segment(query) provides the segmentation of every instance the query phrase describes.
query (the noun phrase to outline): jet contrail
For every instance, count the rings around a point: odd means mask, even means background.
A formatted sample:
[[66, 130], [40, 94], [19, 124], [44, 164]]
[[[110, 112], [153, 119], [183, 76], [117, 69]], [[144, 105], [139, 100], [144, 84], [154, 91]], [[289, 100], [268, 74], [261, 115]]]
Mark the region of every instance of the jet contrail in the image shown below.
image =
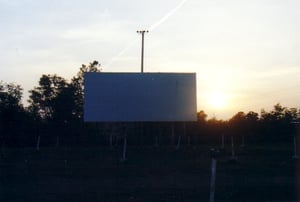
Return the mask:
[[128, 46], [123, 49], [117, 54], [111, 58], [109, 62], [104, 65], [107, 67], [109, 67], [116, 59], [122, 55], [133, 46], [137, 43], [138, 39], [136, 39], [132, 41]]
[[[153, 30], [164, 22], [171, 16], [187, 2], [189, 0], [182, 0], [177, 6], [170, 11], [164, 16], [159, 20], [153, 24], [148, 28], [149, 31], [153, 31]], [[107, 67], [111, 65], [116, 59], [122, 55], [135, 44], [137, 43], [138, 39], [136, 39], [126, 47], [119, 52], [119, 53], [112, 57], [110, 61], [106, 64], [104, 65]]]
[[149, 31], [151, 31], [161, 24], [165, 21], [171, 16], [186, 3], [189, 0], [182, 0], [178, 5], [169, 12], [163, 17], [158, 21], [151, 26], [149, 27]]

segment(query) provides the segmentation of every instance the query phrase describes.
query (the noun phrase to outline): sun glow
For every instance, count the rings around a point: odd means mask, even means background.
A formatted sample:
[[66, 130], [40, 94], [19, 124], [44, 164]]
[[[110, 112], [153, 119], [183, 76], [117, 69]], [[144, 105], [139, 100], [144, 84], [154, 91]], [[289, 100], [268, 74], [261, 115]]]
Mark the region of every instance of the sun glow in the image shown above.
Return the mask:
[[228, 96], [224, 93], [220, 92], [212, 92], [207, 95], [207, 101], [210, 106], [217, 109], [222, 109], [226, 107], [227, 105], [228, 100]]

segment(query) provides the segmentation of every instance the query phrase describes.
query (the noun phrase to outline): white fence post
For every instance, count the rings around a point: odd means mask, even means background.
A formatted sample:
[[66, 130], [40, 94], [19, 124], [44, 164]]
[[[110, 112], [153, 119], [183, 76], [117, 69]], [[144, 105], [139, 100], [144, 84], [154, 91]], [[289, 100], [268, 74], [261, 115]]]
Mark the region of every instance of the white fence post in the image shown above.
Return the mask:
[[123, 153], [122, 157], [121, 162], [123, 162], [127, 160], [126, 156], [127, 146], [127, 128], [125, 125], [123, 129], [124, 137], [123, 152]]
[[37, 145], [36, 146], [36, 150], [39, 151], [40, 149], [40, 136], [38, 136]]
[[216, 158], [212, 158], [211, 167], [211, 176], [210, 189], [210, 193], [209, 202], [214, 202], [215, 190], [216, 173], [216, 168], [217, 162]]

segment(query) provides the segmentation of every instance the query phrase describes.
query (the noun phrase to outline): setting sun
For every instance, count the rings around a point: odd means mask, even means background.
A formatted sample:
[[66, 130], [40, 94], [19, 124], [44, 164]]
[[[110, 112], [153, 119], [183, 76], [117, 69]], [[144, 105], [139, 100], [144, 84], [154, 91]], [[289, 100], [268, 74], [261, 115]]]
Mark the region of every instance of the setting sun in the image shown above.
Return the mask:
[[214, 108], [218, 108], [219, 109], [224, 108], [226, 107], [228, 98], [227, 98], [226, 94], [225, 94], [221, 92], [212, 92], [207, 95], [207, 100], [209, 105]]

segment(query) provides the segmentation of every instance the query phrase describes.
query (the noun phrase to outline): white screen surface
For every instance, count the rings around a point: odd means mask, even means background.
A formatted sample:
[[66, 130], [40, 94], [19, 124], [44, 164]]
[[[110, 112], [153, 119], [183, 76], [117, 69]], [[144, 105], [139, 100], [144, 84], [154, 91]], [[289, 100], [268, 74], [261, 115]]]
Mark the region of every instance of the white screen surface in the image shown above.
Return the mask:
[[85, 73], [84, 104], [84, 120], [88, 122], [142, 122], [147, 121], [151, 122], [158, 121], [196, 121], [196, 73]]

